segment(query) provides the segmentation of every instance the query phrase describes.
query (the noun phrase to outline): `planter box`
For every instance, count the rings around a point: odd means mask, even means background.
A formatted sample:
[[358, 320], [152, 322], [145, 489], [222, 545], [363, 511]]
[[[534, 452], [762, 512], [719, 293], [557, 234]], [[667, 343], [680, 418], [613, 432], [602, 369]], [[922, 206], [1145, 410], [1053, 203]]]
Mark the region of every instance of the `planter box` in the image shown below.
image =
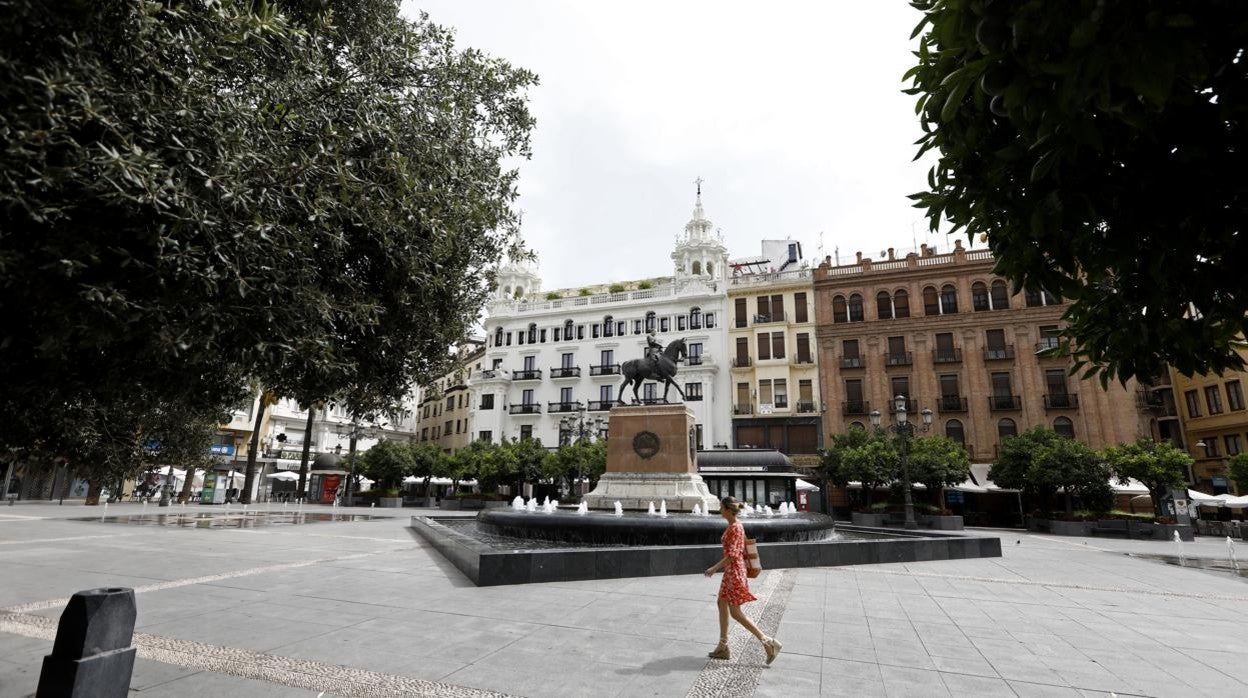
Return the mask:
[[472, 498], [463, 498], [459, 500], [461, 510], [462, 509], [481, 509], [483, 506], [483, 500]]
[[1160, 535], [1157, 524], [1152, 522], [1147, 522], [1128, 520], [1128, 525], [1129, 537], [1136, 538], [1154, 540], [1159, 539]]
[[1094, 522], [1069, 521], [1049, 520], [1049, 531], [1054, 535], [1090, 537], [1094, 526]]
[[501, 500], [484, 500], [484, 508], [487, 509], [500, 508], [504, 508], [510, 506], [509, 502]]
[[855, 525], [870, 527], [883, 527], [885, 523], [886, 514], [875, 514], [855, 512], [852, 515], [852, 523]]
[[402, 497], [379, 497], [378, 502], [379, 506], [386, 508], [400, 508], [402, 505]]
[[1157, 540], [1173, 540], [1175, 532], [1178, 532], [1182, 541], [1194, 541], [1194, 531], [1192, 525], [1162, 524], [1157, 524]]
[[935, 530], [964, 530], [964, 524], [963, 517], [956, 515], [919, 515], [918, 522], [922, 525]]
[[440, 508], [446, 510], [457, 510], [461, 509], [461, 501], [452, 498], [442, 499], [439, 504]]
[[404, 506], [424, 508], [438, 508], [438, 501], [436, 497], [415, 497], [413, 498], [407, 498], [404, 502]]

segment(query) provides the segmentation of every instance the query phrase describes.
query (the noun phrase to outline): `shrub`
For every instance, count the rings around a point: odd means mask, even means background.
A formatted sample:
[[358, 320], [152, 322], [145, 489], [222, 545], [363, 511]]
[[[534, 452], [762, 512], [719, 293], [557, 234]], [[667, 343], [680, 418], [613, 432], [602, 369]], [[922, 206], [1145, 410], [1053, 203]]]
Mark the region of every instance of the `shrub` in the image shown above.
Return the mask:
[[622, 284], [618, 283], [614, 283], [609, 286], [609, 293], [620, 293], [624, 292], [627, 288]]
[[653, 288], [653, 284], [651, 281], [645, 280], [638, 283], [638, 289], [643, 290], [647, 290]]
[[545, 296], [546, 300], [558, 300], [561, 298], [560, 294], [553, 292], [548, 292]]
[[588, 296], [592, 295], [592, 292], [587, 288], [581, 288], [579, 291], [579, 295], [582, 296]]

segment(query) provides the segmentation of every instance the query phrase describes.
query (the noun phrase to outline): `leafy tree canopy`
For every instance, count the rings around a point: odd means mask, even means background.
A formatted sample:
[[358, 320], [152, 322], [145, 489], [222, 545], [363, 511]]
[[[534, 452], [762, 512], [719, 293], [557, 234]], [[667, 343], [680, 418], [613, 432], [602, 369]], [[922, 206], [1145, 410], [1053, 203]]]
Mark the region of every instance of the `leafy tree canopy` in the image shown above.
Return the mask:
[[1108, 488], [1110, 472], [1096, 453], [1085, 444], [1074, 439], [1063, 437], [1047, 427], [1037, 426], [1018, 436], [1005, 438], [1002, 443], [1000, 453], [990, 472], [990, 477], [998, 486], [1022, 490], [1036, 497], [1043, 507], [1059, 489], [1067, 492], [1067, 510], [1071, 509], [1072, 496], [1086, 495], [1100, 502]]
[[1186, 475], [1194, 460], [1187, 452], [1167, 442], [1157, 442], [1150, 439], [1142, 438], [1133, 443], [1106, 448], [1102, 457], [1122, 485], [1127, 483], [1129, 479], [1134, 479], [1148, 487], [1155, 511], [1160, 511], [1160, 500], [1168, 489], [1182, 486], [1186, 480]]
[[1236, 484], [1241, 495], [1248, 494], [1248, 453], [1241, 453], [1231, 457], [1229, 465], [1229, 473], [1230, 477]]
[[970, 460], [964, 448], [956, 442], [944, 436], [928, 436], [914, 439], [911, 443], [909, 468], [912, 480], [923, 484], [933, 491], [938, 490], [942, 487], [959, 485], [966, 481], [970, 474]]
[[852, 429], [847, 436], [839, 441], [834, 435], [833, 455], [825, 454], [825, 462], [833, 462], [828, 471], [829, 480], [842, 486], [852, 481], [860, 482], [868, 505], [878, 486], [891, 482], [897, 477], [900, 460], [900, 454], [892, 441], [881, 434], [868, 435], [864, 430]]
[[1248, 6], [1238, 0], [1109, 2], [1084, 0], [1063, 4], [1060, 11], [1042, 0], [912, 0], [923, 15], [917, 65], [908, 72], [924, 132], [918, 155], [933, 151], [940, 157], [929, 174], [929, 190], [912, 196], [927, 212], [933, 231], [946, 221], [970, 236], [986, 235], [1000, 272], [1022, 288], [1047, 291], [1073, 301], [1065, 317], [1077, 368], [1122, 380], [1160, 376], [1170, 364], [1186, 375], [1244, 367], [1235, 346], [1248, 332], [1248, 279], [1240, 269], [1248, 254], [1248, 180], [1243, 177], [1248, 131], [1248, 63], [1241, 56], [1248, 39]]
[[376, 480], [379, 489], [400, 488], [403, 479], [414, 471], [416, 464], [415, 450], [419, 447], [393, 440], [382, 440], [360, 456], [360, 464], [364, 474]]

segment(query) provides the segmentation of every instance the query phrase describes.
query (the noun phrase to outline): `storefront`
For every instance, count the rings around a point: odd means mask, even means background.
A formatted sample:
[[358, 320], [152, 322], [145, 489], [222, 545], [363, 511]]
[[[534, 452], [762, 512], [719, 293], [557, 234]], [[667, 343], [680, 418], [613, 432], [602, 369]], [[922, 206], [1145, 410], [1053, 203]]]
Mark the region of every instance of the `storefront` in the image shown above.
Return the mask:
[[802, 477], [795, 469], [789, 457], [775, 450], [763, 449], [712, 449], [697, 452], [698, 471], [712, 493], [719, 497], [731, 496], [754, 505], [768, 505], [775, 508], [782, 502], [798, 502], [797, 482]]

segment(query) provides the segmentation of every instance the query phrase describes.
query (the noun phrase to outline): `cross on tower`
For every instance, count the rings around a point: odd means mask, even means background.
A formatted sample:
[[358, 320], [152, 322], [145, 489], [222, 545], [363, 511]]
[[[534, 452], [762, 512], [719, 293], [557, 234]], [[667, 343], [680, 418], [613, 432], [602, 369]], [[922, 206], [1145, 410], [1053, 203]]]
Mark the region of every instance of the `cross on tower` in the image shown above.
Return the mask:
[[701, 190], [701, 185], [704, 180], [699, 176], [694, 180], [697, 187], [697, 195], [700, 196]]

